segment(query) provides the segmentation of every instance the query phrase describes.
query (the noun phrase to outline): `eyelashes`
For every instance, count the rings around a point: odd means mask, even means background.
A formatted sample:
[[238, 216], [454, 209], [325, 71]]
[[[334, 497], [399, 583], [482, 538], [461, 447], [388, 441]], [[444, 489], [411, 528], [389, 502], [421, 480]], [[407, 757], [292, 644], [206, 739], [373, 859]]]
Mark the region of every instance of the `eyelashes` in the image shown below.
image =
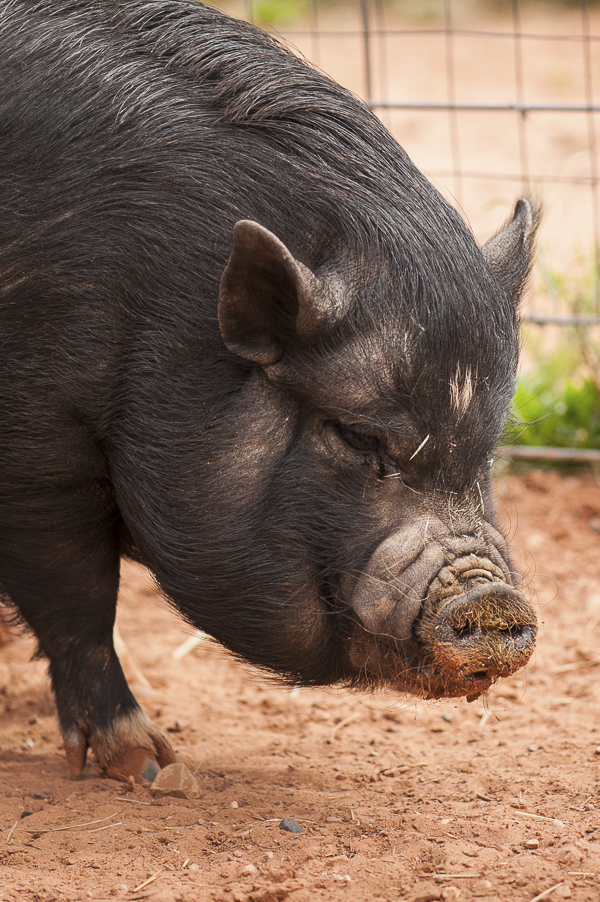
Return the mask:
[[361, 455], [364, 463], [368, 464], [376, 468], [378, 477], [380, 479], [384, 478], [386, 471], [386, 466], [384, 460], [385, 455], [382, 450], [381, 441], [379, 437], [365, 430], [355, 427], [346, 425], [339, 423], [334, 424], [335, 431], [344, 444], [355, 452]]

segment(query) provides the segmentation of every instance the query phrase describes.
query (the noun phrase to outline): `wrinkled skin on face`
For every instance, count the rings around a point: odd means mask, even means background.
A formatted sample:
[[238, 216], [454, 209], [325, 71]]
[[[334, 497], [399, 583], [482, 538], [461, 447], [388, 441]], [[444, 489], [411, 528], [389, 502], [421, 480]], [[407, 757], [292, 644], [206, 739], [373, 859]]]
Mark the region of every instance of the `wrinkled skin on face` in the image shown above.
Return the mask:
[[[219, 317], [224, 340], [233, 351], [261, 365], [256, 375], [253, 420], [269, 420], [275, 460], [286, 481], [277, 485], [281, 520], [293, 516], [294, 506], [306, 512], [304, 522], [295, 523], [309, 553], [298, 565], [297, 588], [280, 616], [294, 619], [284, 627], [294, 635], [295, 674], [311, 682], [339, 680], [372, 687], [384, 685], [430, 698], [466, 695], [473, 699], [498, 679], [527, 663], [537, 634], [535, 611], [520, 593], [506, 543], [495, 522], [490, 479], [494, 448], [505, 421], [513, 384], [517, 338], [514, 322], [492, 349], [477, 346], [455, 325], [433, 337], [420, 323], [397, 317], [350, 336], [347, 328], [336, 342], [336, 318], [348, 317], [349, 295], [333, 281], [321, 280], [296, 261], [275, 237], [250, 221], [236, 226], [234, 249], [222, 282]], [[483, 250], [488, 268], [518, 292], [528, 266], [534, 224], [529, 203], [520, 201], [511, 224]], [[514, 297], [501, 299], [505, 306], [516, 304]], [[296, 664], [305, 659], [307, 674]], [[439, 344], [432, 354], [432, 336]], [[261, 470], [260, 483], [270, 478]]]

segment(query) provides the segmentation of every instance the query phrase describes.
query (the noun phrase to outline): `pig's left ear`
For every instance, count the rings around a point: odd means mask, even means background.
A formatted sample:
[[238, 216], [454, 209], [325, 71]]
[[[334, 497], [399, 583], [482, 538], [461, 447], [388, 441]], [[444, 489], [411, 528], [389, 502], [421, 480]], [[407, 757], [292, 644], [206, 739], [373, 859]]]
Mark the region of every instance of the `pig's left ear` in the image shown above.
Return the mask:
[[517, 202], [511, 221], [481, 248], [486, 264], [509, 298], [518, 304], [526, 282], [533, 260], [534, 240], [540, 217], [540, 209], [538, 204], [532, 205], [529, 200], [522, 198]]
[[243, 220], [236, 223], [233, 233], [233, 249], [221, 281], [218, 311], [219, 327], [226, 346], [232, 351], [246, 359], [266, 365], [278, 362], [299, 339], [309, 340], [333, 325], [341, 312], [332, 286], [325, 286], [306, 266], [296, 260], [284, 244], [270, 231], [253, 221]]

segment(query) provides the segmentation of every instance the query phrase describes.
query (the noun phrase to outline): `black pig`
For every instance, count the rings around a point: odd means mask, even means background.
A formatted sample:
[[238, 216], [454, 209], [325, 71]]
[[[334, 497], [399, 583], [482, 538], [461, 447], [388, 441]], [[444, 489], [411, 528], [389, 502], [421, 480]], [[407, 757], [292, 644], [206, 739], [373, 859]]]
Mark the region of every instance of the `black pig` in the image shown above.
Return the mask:
[[164, 593], [187, 620], [245, 659], [292, 682], [391, 688], [427, 697], [477, 695], [530, 657], [536, 631], [534, 610], [519, 593], [505, 542], [494, 523], [489, 470], [513, 393], [518, 353], [517, 304], [529, 269], [537, 213], [522, 199], [509, 225], [480, 251], [468, 229], [365, 105], [257, 29], [189, 0], [0, 0], [0, 581], [3, 595], [34, 632], [49, 665], [69, 767], [80, 773], [90, 746], [104, 774], [148, 780], [175, 756], [166, 740], [142, 713], [125, 682], [112, 642], [121, 555], [148, 565]]

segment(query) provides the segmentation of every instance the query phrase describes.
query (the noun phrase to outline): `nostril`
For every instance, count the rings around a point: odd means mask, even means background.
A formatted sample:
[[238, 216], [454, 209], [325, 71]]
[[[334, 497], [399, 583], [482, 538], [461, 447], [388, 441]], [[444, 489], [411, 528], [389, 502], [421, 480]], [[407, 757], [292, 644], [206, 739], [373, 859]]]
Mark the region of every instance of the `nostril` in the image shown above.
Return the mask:
[[461, 620], [461, 624], [452, 628], [456, 640], [463, 642], [474, 639], [478, 639], [487, 634], [492, 634], [514, 642], [519, 640], [529, 642], [532, 637], [532, 630], [531, 626], [523, 624], [513, 624], [502, 627], [493, 622], [487, 623], [484, 621], [467, 618]]
[[460, 626], [453, 626], [453, 631], [457, 640], [462, 641], [469, 640], [474, 636], [480, 634], [481, 630], [480, 624], [479, 624], [474, 620], [468, 619], [463, 620]]

